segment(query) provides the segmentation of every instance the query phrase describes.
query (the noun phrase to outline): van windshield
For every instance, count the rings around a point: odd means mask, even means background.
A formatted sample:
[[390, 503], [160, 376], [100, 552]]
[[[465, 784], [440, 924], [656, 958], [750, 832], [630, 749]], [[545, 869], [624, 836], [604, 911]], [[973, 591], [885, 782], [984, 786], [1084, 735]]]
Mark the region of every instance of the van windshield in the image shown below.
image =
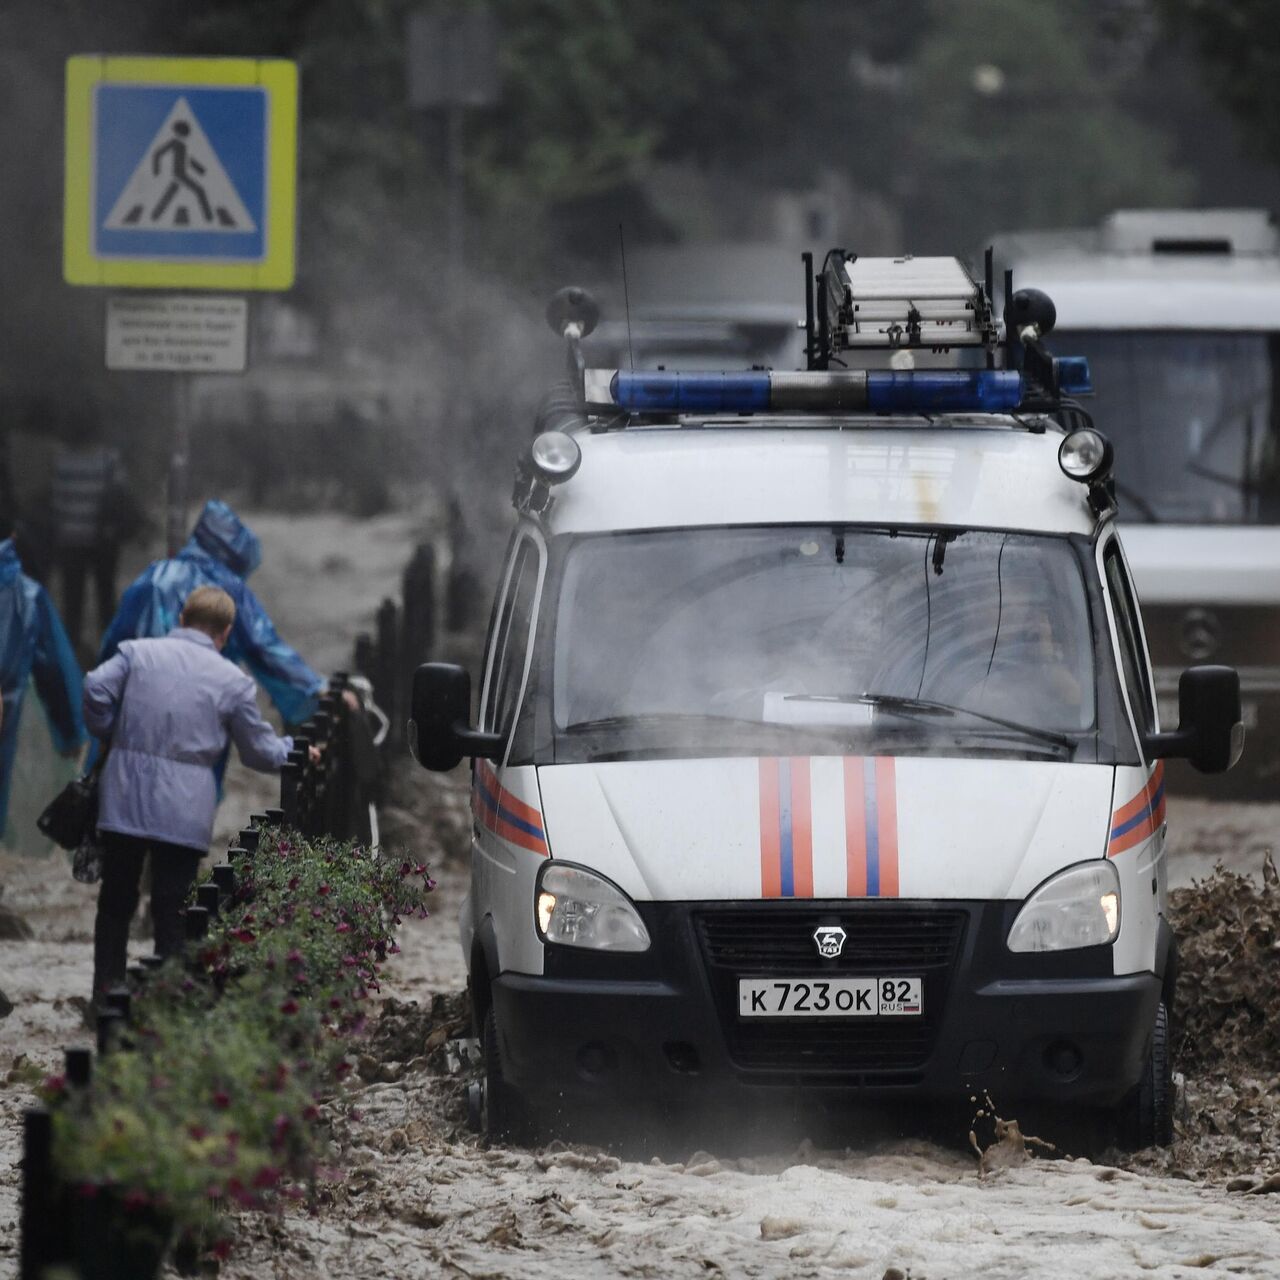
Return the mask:
[[1280, 335], [1254, 332], [1077, 331], [1055, 334], [1056, 349], [1089, 357], [1096, 393], [1087, 406], [1097, 425], [1113, 440], [1121, 517], [1127, 522], [1210, 524], [1280, 524]]
[[802, 734], [856, 749], [975, 747], [1070, 758], [1076, 739], [1095, 723], [1094, 665], [1089, 612], [1080, 567], [1066, 539], [1011, 533], [951, 531], [933, 532], [789, 527], [697, 529], [586, 537], [568, 549], [560, 591], [554, 651], [553, 716], [561, 735], [594, 734], [639, 747], [728, 738], [743, 749], [786, 750], [788, 735]]

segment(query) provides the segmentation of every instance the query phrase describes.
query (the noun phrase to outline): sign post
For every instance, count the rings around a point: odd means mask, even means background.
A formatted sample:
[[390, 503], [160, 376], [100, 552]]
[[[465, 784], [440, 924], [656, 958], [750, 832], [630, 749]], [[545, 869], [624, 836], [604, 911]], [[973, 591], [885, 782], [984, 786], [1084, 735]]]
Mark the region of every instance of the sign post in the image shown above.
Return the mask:
[[[297, 113], [297, 65], [279, 59], [76, 56], [67, 61], [63, 269], [68, 284], [136, 289], [288, 290], [295, 276]], [[109, 298], [106, 330], [107, 368], [176, 373], [167, 521], [170, 555], [185, 539], [190, 372], [244, 372], [248, 315], [243, 297], [138, 296]]]
[[406, 39], [409, 98], [410, 107], [421, 112], [444, 111], [447, 196], [448, 273], [455, 284], [463, 261], [465, 216], [463, 183], [464, 123], [466, 109], [492, 105], [499, 97], [498, 30], [496, 19], [489, 8], [478, 5], [462, 10], [419, 10], [409, 16]]

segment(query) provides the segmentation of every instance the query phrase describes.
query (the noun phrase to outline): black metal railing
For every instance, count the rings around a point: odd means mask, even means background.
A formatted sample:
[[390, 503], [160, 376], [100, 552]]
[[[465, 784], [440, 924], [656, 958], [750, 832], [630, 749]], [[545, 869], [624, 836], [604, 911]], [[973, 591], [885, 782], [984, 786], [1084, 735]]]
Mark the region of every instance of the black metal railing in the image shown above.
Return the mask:
[[[294, 734], [293, 749], [281, 771], [279, 821], [308, 837], [327, 835], [373, 844], [377, 842], [376, 804], [378, 797], [379, 771], [376, 750], [376, 734], [369, 717], [380, 716], [353, 687], [346, 672], [334, 674], [316, 712]], [[319, 762], [311, 758], [310, 747], [320, 748]], [[350, 706], [349, 697], [353, 695], [360, 709]]]

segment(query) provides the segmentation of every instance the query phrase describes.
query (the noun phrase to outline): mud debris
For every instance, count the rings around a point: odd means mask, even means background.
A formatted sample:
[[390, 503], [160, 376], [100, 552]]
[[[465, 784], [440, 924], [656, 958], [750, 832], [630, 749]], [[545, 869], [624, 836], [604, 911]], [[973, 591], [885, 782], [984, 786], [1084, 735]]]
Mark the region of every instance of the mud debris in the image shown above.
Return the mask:
[[1174, 1012], [1176, 1065], [1185, 1075], [1182, 1102], [1177, 1114], [1175, 1144], [1170, 1150], [1139, 1153], [1128, 1161], [1133, 1166], [1211, 1182], [1242, 1193], [1280, 1180], [1280, 879], [1270, 850], [1264, 854], [1261, 883], [1219, 865], [1208, 878], [1170, 892], [1170, 921], [1179, 942], [1179, 965]]
[[1220, 866], [1210, 878], [1170, 893], [1170, 918], [1179, 941], [1179, 970], [1175, 1007], [1177, 1033], [1176, 1056], [1184, 1071], [1223, 1066], [1261, 1068], [1280, 1059], [1280, 893], [1274, 860], [1269, 852], [1264, 860], [1263, 886]]
[[[390, 996], [383, 1000], [378, 1018], [370, 1030], [365, 1047], [365, 1057], [384, 1072], [392, 1064], [414, 1065], [417, 1059], [425, 1059], [423, 1065], [441, 1071], [445, 1069], [443, 1048], [449, 1040], [469, 1033], [472, 1024], [468, 994], [464, 991], [450, 994], [435, 994], [425, 1006], [414, 1000], [400, 1000]], [[399, 1074], [377, 1076], [380, 1079], [399, 1079]], [[362, 1059], [361, 1074], [368, 1081], [371, 1077], [365, 1073]]]
[[775, 1216], [765, 1216], [760, 1223], [760, 1236], [762, 1240], [773, 1241], [787, 1239], [804, 1233], [807, 1229], [807, 1224], [797, 1219]]

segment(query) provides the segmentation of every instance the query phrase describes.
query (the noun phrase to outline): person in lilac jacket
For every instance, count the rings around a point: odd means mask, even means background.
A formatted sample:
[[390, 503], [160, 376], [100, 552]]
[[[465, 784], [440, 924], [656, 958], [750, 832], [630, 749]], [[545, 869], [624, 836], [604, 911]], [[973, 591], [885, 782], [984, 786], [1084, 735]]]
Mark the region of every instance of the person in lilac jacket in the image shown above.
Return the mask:
[[152, 855], [152, 911], [157, 955], [176, 954], [182, 943], [181, 909], [211, 840], [217, 797], [215, 767], [233, 741], [246, 766], [266, 773], [280, 769], [292, 747], [292, 738], [278, 736], [259, 714], [253, 679], [221, 656], [235, 622], [236, 606], [228, 592], [204, 585], [188, 594], [177, 627], [164, 637], [123, 641], [116, 654], [87, 675], [84, 684], [84, 717], [88, 731], [110, 748], [100, 784], [98, 825], [104, 848], [102, 880], [95, 923], [94, 998], [125, 979], [129, 925], [138, 904], [144, 857]]

